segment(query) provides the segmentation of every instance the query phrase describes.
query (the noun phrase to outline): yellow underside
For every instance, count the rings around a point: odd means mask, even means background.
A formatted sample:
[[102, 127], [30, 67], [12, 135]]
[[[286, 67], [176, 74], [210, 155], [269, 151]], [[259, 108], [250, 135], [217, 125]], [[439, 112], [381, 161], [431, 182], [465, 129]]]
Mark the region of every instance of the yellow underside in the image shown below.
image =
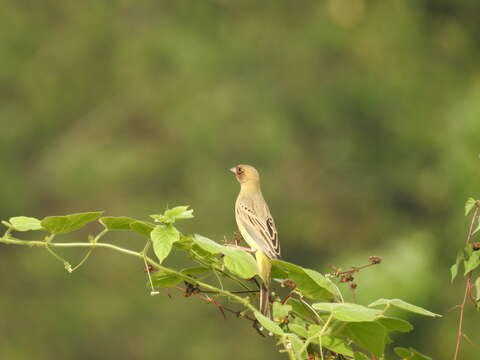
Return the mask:
[[258, 270], [259, 275], [265, 284], [268, 284], [270, 275], [271, 265], [270, 259], [262, 252], [256, 241], [252, 239], [247, 231], [243, 227], [241, 224], [238, 224], [239, 229], [244, 239], [251, 248], [257, 250], [255, 254]]

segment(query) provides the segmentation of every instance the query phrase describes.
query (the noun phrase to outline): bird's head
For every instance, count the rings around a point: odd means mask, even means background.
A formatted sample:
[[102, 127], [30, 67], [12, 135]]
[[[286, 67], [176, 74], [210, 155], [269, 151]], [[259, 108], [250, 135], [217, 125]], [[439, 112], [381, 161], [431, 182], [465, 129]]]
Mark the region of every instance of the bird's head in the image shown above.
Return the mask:
[[250, 181], [254, 181], [258, 182], [259, 180], [259, 174], [257, 170], [253, 167], [249, 165], [240, 164], [231, 168], [230, 171], [234, 173], [238, 181], [242, 184]]

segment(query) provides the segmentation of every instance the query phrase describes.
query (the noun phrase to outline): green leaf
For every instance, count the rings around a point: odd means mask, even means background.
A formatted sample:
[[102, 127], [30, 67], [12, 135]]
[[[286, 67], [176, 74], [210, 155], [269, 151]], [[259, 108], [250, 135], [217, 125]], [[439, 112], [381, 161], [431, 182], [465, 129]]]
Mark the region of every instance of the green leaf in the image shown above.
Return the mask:
[[191, 250], [194, 243], [193, 244], [193, 240], [192, 236], [187, 236], [181, 235], [180, 240], [174, 243], [174, 246], [180, 250], [189, 251]]
[[459, 250], [456, 257], [456, 262], [450, 267], [451, 277], [451, 282], [453, 283], [458, 273], [459, 266], [462, 260], [464, 260], [464, 252], [463, 250]]
[[223, 253], [225, 247], [203, 236], [196, 234], [195, 233], [193, 240], [200, 248], [207, 252], [211, 254], [216, 254]]
[[143, 221], [136, 221], [132, 223], [131, 222], [130, 227], [131, 229], [136, 232], [147, 237], [151, 237], [150, 236], [151, 231], [155, 228], [155, 225], [151, 223]]
[[432, 360], [432, 358], [420, 353], [414, 349], [412, 348], [406, 349], [408, 348], [401, 347], [398, 347], [394, 348], [395, 353], [403, 360]]
[[370, 360], [370, 358], [366, 355], [360, 352], [355, 352], [354, 355], [354, 359], [357, 360]]
[[257, 265], [253, 257], [248, 253], [242, 250], [223, 247], [224, 259], [224, 263], [227, 269], [231, 272], [244, 279], [249, 279], [255, 276], [258, 272]]
[[315, 312], [303, 303], [298, 300], [291, 297], [287, 300], [287, 304], [292, 306], [292, 309], [294, 313], [295, 313], [304, 319], [310, 321], [317, 318], [317, 316]]
[[300, 336], [300, 337], [307, 338], [308, 336], [307, 331], [304, 326], [302, 326], [298, 324], [292, 323], [294, 324], [289, 324], [289, 329], [294, 333]]
[[261, 326], [262, 326], [268, 331], [274, 334], [279, 335], [285, 335], [285, 334], [281, 328], [274, 322], [267, 317], [258, 312], [255, 312], [254, 314], [256, 318], [259, 322]]
[[[288, 275], [288, 279], [292, 280], [297, 284], [297, 289], [301, 291], [303, 295], [310, 299], [321, 300], [333, 300], [338, 293], [334, 285], [320, 273], [310, 269], [305, 269], [294, 264], [279, 260], [272, 260], [273, 267], [278, 267]], [[276, 273], [280, 273], [281, 272], [275, 269]]]
[[[342, 339], [340, 338], [327, 335], [324, 335], [321, 337], [322, 341], [322, 346], [334, 352], [347, 356], [354, 356], [354, 353], [350, 346]], [[314, 340], [314, 342], [319, 342]]]
[[155, 288], [162, 287], [171, 287], [175, 286], [181, 282], [182, 282], [182, 278], [174, 274], [164, 273], [160, 273], [156, 272], [152, 274], [152, 281]]
[[59, 234], [71, 232], [77, 230], [81, 228], [87, 224], [99, 218], [103, 213], [103, 211], [96, 212], [89, 212], [72, 214], [64, 216], [51, 216], [44, 218], [41, 222], [41, 226], [47, 230], [54, 234]]
[[389, 331], [410, 332], [414, 328], [412, 324], [405, 320], [393, 317], [381, 317], [376, 321], [382, 325]]
[[272, 307], [272, 312], [273, 318], [276, 322], [282, 319], [287, 317], [292, 310], [292, 306], [287, 304], [281, 304], [280, 302], [276, 301], [274, 301]]
[[476, 269], [480, 264], [480, 251], [473, 251], [468, 259], [464, 261], [464, 266], [465, 268], [464, 275], [466, 275], [470, 272]]
[[13, 228], [18, 231], [43, 230], [41, 223], [41, 221], [37, 219], [32, 217], [19, 216], [17, 217], [13, 217], [9, 219], [9, 221]]
[[433, 317], [441, 317], [442, 315], [437, 314], [415, 305], [411, 304], [399, 299], [379, 299], [374, 302], [368, 305], [369, 307], [373, 307], [385, 305], [388, 306], [394, 306], [410, 312], [416, 313], [421, 315]]
[[340, 294], [337, 288], [331, 280], [323, 276], [323, 275], [316, 271], [311, 269], [305, 268], [304, 269], [305, 273], [312, 279], [321, 287], [327, 290], [332, 294], [336, 296]]
[[179, 232], [177, 230], [173, 225], [169, 224], [170, 225], [157, 225], [150, 235], [153, 245], [154, 252], [159, 260], [160, 264], [168, 256], [172, 248], [173, 243], [179, 240], [180, 236]]
[[[340, 354], [348, 356], [353, 356], [353, 351], [347, 343], [341, 338], [328, 335], [322, 335], [321, 338], [322, 342], [322, 346], [334, 352], [340, 353]], [[319, 342], [318, 336], [321, 334], [323, 327], [318, 325], [310, 325], [308, 331], [308, 337], [313, 338], [312, 342], [318, 344]]]
[[177, 220], [185, 219], [189, 219], [194, 217], [193, 213], [193, 209], [188, 209], [189, 206], [178, 206], [171, 209], [166, 210], [163, 215], [149, 215], [156, 221], [154, 222], [159, 222], [165, 224], [169, 224], [173, 223]]
[[310, 324], [308, 327], [307, 334], [308, 335], [307, 338], [318, 336], [321, 332], [323, 327], [319, 325], [314, 324]]
[[356, 322], [354, 323], [347, 323], [342, 331], [342, 333], [352, 340], [358, 346], [378, 356], [382, 356], [383, 355], [387, 339], [387, 332], [385, 327], [375, 322]]
[[454, 264], [450, 267], [451, 277], [451, 282], [452, 284], [455, 279], [458, 273], [458, 264], [456, 263]]
[[358, 304], [348, 303], [315, 303], [311, 306], [315, 309], [320, 311], [324, 311], [332, 313], [333, 317], [338, 320], [348, 322], [357, 322], [374, 321], [380, 316], [381, 312], [380, 310], [371, 309]]
[[136, 221], [135, 219], [128, 217], [113, 217], [109, 216], [107, 217], [101, 217], [99, 220], [102, 225], [107, 229], [112, 230], [131, 230], [131, 229], [130, 225]]
[[469, 216], [468, 215], [475, 206], [476, 204], [476, 200], [474, 198], [470, 198], [466, 201], [465, 206], [465, 216]]
[[240, 249], [236, 249], [224, 246], [219, 244], [214, 241], [200, 235], [195, 234], [193, 241], [203, 250], [210, 254], [224, 254], [224, 264], [229, 271], [245, 279], [249, 279], [255, 276], [258, 272], [256, 263], [253, 257], [248, 253]]

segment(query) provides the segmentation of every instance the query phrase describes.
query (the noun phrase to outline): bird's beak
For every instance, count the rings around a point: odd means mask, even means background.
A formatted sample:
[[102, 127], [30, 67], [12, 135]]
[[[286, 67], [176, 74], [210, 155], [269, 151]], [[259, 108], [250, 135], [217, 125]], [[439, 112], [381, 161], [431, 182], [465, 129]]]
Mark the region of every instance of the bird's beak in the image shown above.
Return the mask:
[[229, 171], [230, 171], [235, 174], [236, 174], [236, 167], [235, 166], [229, 169]]

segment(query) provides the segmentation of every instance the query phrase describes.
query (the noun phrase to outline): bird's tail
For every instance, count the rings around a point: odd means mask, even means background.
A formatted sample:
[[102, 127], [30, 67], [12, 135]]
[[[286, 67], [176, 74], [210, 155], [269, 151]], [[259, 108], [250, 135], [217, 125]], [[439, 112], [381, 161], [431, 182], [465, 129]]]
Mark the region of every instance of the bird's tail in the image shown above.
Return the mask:
[[260, 289], [260, 310], [263, 315], [270, 318], [270, 310], [269, 287], [262, 283]]
[[260, 310], [263, 315], [270, 317], [270, 289], [269, 291], [270, 277], [271, 266], [270, 259], [266, 255], [258, 251], [255, 254], [260, 278], [262, 279], [262, 283], [260, 287]]

